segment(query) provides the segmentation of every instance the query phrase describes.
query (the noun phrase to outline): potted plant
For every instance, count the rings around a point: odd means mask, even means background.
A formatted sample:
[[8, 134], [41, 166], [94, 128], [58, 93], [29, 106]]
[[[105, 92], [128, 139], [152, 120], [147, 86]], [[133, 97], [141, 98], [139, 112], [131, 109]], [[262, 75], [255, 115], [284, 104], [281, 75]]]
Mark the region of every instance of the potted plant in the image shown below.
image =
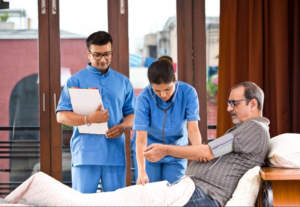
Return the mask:
[[61, 128], [62, 130], [62, 138], [63, 146], [66, 147], [70, 147], [70, 140], [72, 136], [73, 132], [73, 127], [65, 124], [62, 124]]
[[9, 17], [9, 16], [8, 12], [4, 12], [4, 14], [2, 15], [0, 15], [0, 21], [2, 22], [6, 22]]
[[7, 21], [9, 17], [9, 13], [7, 12], [5, 12], [1, 14], [0, 17], [0, 30], [10, 30], [14, 29], [14, 22], [7, 22]]

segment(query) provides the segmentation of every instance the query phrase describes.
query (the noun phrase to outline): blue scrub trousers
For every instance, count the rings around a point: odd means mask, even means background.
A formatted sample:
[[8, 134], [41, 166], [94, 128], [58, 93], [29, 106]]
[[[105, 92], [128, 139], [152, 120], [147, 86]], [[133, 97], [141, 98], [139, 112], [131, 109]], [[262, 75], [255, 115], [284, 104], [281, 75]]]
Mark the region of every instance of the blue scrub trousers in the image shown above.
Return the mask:
[[[187, 160], [185, 159], [179, 159], [169, 156], [163, 158], [159, 161], [158, 162], [152, 163], [147, 160], [146, 161], [146, 172], [148, 176], [149, 180], [150, 183], [155, 182], [166, 180], [170, 183], [172, 183], [178, 180], [185, 175], [185, 173], [187, 166]], [[135, 151], [133, 151], [134, 160], [135, 168], [135, 181], [137, 180], [138, 176], [138, 168]]]
[[77, 166], [72, 166], [72, 188], [82, 193], [96, 193], [100, 179], [101, 179], [102, 192], [114, 191], [118, 189], [126, 186], [126, 166], [110, 166], [90, 165], [81, 165]]

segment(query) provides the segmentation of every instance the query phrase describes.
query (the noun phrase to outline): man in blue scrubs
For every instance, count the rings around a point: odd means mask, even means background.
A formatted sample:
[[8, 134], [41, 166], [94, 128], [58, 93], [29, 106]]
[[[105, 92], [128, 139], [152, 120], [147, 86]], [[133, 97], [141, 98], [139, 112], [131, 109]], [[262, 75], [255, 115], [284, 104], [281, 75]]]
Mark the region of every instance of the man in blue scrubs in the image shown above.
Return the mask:
[[196, 90], [191, 86], [184, 82], [176, 81], [172, 63], [165, 59], [152, 63], [148, 70], [148, 77], [150, 85], [143, 90], [138, 96], [135, 111], [133, 127], [136, 131], [136, 135], [132, 141], [132, 148], [134, 152], [134, 158], [136, 170], [136, 176], [137, 184], [141, 184], [166, 180], [172, 183], [183, 176], [187, 167], [187, 160], [169, 156], [164, 157], [156, 162], [152, 163], [145, 159], [143, 155], [143, 150], [148, 146], [155, 143], [170, 145], [175, 145], [184, 146], [188, 145], [188, 139], [194, 145], [201, 144], [201, 137], [198, 126], [199, 116], [199, 109], [198, 96]]
[[[101, 178], [103, 192], [114, 191], [125, 186], [126, 170], [125, 143], [125, 139], [124, 132], [131, 129], [133, 120], [135, 101], [135, 97], [132, 86], [128, 78], [110, 68], [110, 65], [113, 54], [112, 45], [113, 41], [111, 35], [103, 31], [92, 33], [86, 40], [87, 50], [87, 54], [90, 61], [86, 68], [78, 72], [68, 79], [67, 83], [63, 88], [57, 109], [57, 122], [73, 126], [73, 135], [71, 139], [72, 167], [72, 188], [83, 193], [95, 193], [97, 188]], [[98, 88], [101, 95], [105, 110], [101, 110], [101, 104], [93, 113], [86, 116], [74, 113], [71, 103], [68, 87], [93, 88]], [[77, 126], [108, 122], [109, 129], [105, 135], [87, 134], [80, 134]]]

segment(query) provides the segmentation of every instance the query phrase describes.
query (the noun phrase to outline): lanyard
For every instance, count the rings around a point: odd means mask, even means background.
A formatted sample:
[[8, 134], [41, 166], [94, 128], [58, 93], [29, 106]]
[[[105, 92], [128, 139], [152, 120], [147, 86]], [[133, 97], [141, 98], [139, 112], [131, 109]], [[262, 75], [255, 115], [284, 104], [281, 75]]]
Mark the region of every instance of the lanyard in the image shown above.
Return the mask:
[[164, 131], [167, 115], [167, 111], [171, 108], [173, 104], [178, 91], [179, 83], [180, 82], [178, 82], [175, 92], [174, 96], [173, 97], [172, 102], [169, 107], [165, 109], [161, 108], [155, 100], [150, 88], [150, 85], [148, 85], [149, 93], [150, 91], [151, 96], [153, 99], [156, 105], [160, 110], [164, 111], [165, 116], [162, 130], [162, 135], [163, 143], [166, 144], [165, 141], [164, 135]]

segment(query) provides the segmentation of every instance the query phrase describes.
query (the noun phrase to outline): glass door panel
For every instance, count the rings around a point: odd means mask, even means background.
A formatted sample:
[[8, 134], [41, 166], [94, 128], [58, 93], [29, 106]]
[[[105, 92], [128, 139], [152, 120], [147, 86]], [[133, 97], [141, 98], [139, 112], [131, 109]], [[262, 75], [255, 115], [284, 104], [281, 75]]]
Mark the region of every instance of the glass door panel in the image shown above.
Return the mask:
[[[148, 67], [161, 56], [166, 55], [172, 57], [174, 64], [174, 71], [177, 72], [177, 38], [176, 15], [176, 0], [146, 0], [142, 1], [138, 0], [128, 0], [129, 22], [129, 41], [130, 63], [130, 79], [134, 89], [136, 96], [148, 85], [147, 72]], [[153, 11], [155, 11], [155, 15], [153, 15]]]
[[[68, 78], [75, 73], [85, 68], [89, 62], [87, 56], [85, 39], [91, 34], [97, 31], [108, 31], [107, 4], [107, 0], [96, 0], [98, 1], [90, 0], [85, 1], [77, 0], [61, 0], [59, 5], [60, 17], [59, 24], [60, 22], [60, 37], [61, 59], [61, 88], [66, 84]], [[70, 141], [73, 131], [72, 127], [61, 125], [62, 135], [62, 174], [63, 182], [71, 187], [71, 162]], [[99, 185], [99, 191], [102, 189]]]
[[207, 94], [208, 98], [207, 103], [207, 114], [208, 134], [207, 139], [216, 139], [217, 110], [217, 101], [218, 79], [218, 73], [219, 41], [219, 27], [220, 5], [220, 0], [206, 0], [206, 8], [205, 6], [206, 12], [206, 41], [207, 73]]
[[0, 10], [1, 21], [0, 26], [0, 94], [1, 92], [0, 106], [0, 197], [4, 197], [34, 173], [39, 171], [40, 167], [39, 161], [40, 155], [40, 143], [39, 132], [40, 128], [39, 121], [39, 82], [38, 75], [39, 71], [38, 60], [38, 4], [37, 0], [6, 0], [10, 5], [9, 9]]

